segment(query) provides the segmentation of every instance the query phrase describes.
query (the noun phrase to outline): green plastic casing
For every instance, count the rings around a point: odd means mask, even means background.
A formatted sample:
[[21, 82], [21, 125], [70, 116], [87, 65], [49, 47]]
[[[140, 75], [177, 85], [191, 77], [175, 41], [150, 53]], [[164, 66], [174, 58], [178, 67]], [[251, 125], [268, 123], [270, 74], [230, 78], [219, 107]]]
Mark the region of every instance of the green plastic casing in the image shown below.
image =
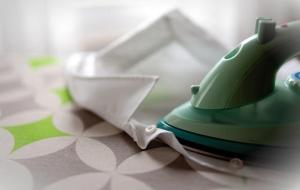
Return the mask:
[[193, 94], [191, 102], [194, 107], [204, 109], [220, 109], [237, 107], [256, 102], [266, 97], [272, 93], [274, 89], [276, 74], [281, 65], [298, 53], [300, 49], [300, 22], [294, 22], [281, 26], [275, 28], [275, 22], [269, 20], [259, 19], [257, 25], [256, 34], [242, 42], [233, 50], [223, 57], [207, 75], [198, 86], [193, 86]]
[[288, 80], [284, 82], [280, 81], [275, 81], [277, 70], [288, 60], [296, 56], [300, 51], [300, 22], [293, 22], [279, 26], [270, 19], [258, 18], [256, 24], [256, 34], [245, 40], [221, 59], [202, 81], [199, 85], [193, 85], [191, 88], [192, 97], [190, 101], [176, 108], [166, 116], [158, 123], [158, 127], [174, 132], [177, 137], [186, 141], [229, 152], [246, 155], [255, 147], [260, 146], [272, 148], [300, 148], [300, 103], [300, 73], [292, 74]]

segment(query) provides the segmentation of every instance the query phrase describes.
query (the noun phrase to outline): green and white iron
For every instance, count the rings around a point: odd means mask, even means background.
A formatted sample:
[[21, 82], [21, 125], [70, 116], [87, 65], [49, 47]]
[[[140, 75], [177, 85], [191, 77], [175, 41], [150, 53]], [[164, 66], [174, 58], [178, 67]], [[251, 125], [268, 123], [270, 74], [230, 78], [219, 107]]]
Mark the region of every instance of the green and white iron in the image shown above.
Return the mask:
[[158, 127], [173, 132], [182, 143], [199, 149], [231, 157], [237, 157], [245, 160], [252, 159], [269, 158], [273, 151], [277, 155], [300, 151], [300, 72], [292, 73], [286, 81], [276, 81], [276, 73], [285, 62], [300, 53], [300, 22], [293, 22], [278, 26], [272, 19], [260, 18], [256, 21], [255, 34], [242, 42], [237, 47], [222, 58], [207, 75], [200, 84], [191, 87], [191, 100], [173, 110], [158, 123]]

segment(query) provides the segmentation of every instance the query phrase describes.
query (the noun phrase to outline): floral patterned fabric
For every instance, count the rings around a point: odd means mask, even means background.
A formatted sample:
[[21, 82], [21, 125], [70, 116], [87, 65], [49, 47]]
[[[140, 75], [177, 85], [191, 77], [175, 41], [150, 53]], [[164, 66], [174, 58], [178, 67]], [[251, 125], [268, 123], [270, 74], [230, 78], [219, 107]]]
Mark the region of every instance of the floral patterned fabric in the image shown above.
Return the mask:
[[95, 115], [78, 107], [73, 103], [64, 83], [62, 68], [55, 59], [49, 58], [45, 59], [34, 59], [27, 64], [23, 62], [2, 61], [0, 65], [0, 108], [1, 112], [0, 121], [0, 189], [11, 190], [41, 190], [64, 190], [69, 189], [76, 190], [87, 189], [91, 190], [106, 189], [116, 190], [121, 189], [135, 189], [139, 190], [162, 189], [211, 189], [215, 190], [236, 189], [257, 189], [261, 188], [262, 183], [249, 179], [230, 175], [214, 171], [208, 168], [194, 166], [190, 161], [186, 160], [175, 151], [158, 142], [152, 143], [147, 150], [140, 150], [130, 137]]

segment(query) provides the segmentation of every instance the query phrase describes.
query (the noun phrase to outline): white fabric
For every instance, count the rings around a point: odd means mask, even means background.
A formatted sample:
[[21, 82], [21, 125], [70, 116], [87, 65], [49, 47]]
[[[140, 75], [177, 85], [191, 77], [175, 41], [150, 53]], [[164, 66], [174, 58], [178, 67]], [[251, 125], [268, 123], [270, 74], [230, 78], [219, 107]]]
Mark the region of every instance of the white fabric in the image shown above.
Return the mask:
[[[222, 171], [255, 178], [260, 178], [264, 175], [264, 179], [274, 182], [278, 182], [283, 178], [283, 174], [264, 169], [245, 166], [239, 169], [232, 167], [228, 162], [186, 151], [171, 132], [156, 128], [155, 123], [148, 125], [142, 120], [137, 121], [133, 116], [136, 111], [145, 98], [157, 84], [159, 77], [163, 78], [164, 72], [158, 76], [141, 73], [137, 75], [130, 72], [133, 68], [148, 62], [142, 60], [147, 58], [155, 52], [160, 50], [168, 44], [175, 41], [186, 49], [195, 59], [200, 66], [204, 61], [210, 68], [227, 50], [207, 34], [177, 11], [173, 11], [151, 22], [144, 25], [128, 35], [117, 41], [100, 52], [88, 54], [77, 54], [70, 59], [66, 66], [66, 76], [69, 89], [76, 103], [85, 108], [90, 110], [129, 134], [143, 150], [153, 140], [158, 138], [195, 163]], [[173, 76], [173, 85], [166, 85], [167, 91], [172, 89], [172, 86], [180, 86], [180, 81], [187, 77], [191, 77], [188, 70], [182, 69], [180, 77], [177, 75]], [[162, 61], [163, 57], [153, 61], [158, 61], [154, 67], [159, 67], [158, 71], [163, 69], [159, 61]], [[159, 106], [163, 101], [155, 104], [150, 106]], [[197, 78], [201, 79], [201, 76], [193, 75], [192, 77]], [[166, 96], [169, 98], [174, 94], [170, 93]], [[172, 56], [178, 56], [178, 52]], [[186, 67], [190, 67], [187, 63]]]

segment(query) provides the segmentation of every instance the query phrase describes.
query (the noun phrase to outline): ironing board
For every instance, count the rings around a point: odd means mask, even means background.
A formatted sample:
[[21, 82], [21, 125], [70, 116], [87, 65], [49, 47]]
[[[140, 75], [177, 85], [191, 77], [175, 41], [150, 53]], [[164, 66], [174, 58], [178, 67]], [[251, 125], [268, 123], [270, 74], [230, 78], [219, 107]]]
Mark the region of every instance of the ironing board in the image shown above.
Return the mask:
[[113, 189], [137, 189], [141, 190], [160, 189], [207, 189], [211, 190], [232, 189], [254, 189], [251, 185], [251, 179], [225, 174], [203, 167], [195, 166], [192, 162], [187, 160], [170, 148], [158, 142], [152, 143], [148, 149], [140, 150], [135, 143], [125, 133], [118, 130], [92, 113], [80, 108], [73, 103], [64, 84], [62, 67], [54, 57], [45, 57], [32, 59], [2, 59], [0, 66], [0, 108], [1, 112], [0, 121], [0, 189], [12, 190], [47, 189], [55, 190], [60, 189]]

